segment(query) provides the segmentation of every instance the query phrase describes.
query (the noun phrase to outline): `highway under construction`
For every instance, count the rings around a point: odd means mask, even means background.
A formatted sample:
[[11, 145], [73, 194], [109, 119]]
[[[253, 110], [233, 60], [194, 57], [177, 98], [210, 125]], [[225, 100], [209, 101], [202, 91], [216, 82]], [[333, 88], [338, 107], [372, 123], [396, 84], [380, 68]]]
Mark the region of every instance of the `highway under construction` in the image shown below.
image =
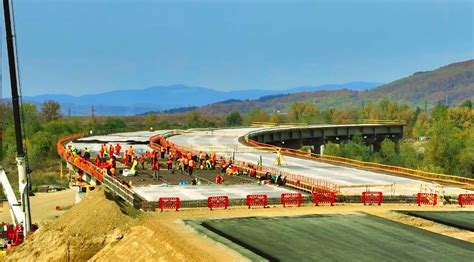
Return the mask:
[[[196, 156], [204, 152], [208, 154], [215, 153], [220, 161], [227, 163], [233, 163], [242, 173], [254, 166], [258, 172], [256, 178], [267, 175], [287, 177], [288, 181], [284, 187], [280, 187], [269, 177], [268, 183], [263, 183], [256, 179], [250, 183], [230, 185], [219, 185], [212, 181], [195, 186], [191, 185], [191, 177], [181, 185], [162, 182], [158, 182], [148, 185], [143, 183], [135, 184], [126, 184], [130, 179], [124, 176], [120, 175], [127, 166], [120, 165], [115, 185], [126, 185], [126, 189], [143, 200], [156, 204], [160, 198], [178, 197], [182, 201], [197, 201], [203, 203], [211, 196], [227, 196], [232, 200], [245, 199], [247, 195], [266, 195], [270, 198], [278, 199], [282, 193], [300, 193], [304, 196], [309, 196], [315, 191], [331, 191], [340, 196], [359, 196], [364, 192], [381, 192], [385, 198], [395, 197], [415, 198], [418, 193], [436, 194], [440, 202], [445, 198], [455, 198], [460, 194], [467, 194], [472, 193], [470, 179], [460, 179], [446, 180], [444, 175], [432, 179], [428, 176], [423, 177], [419, 175], [399, 174], [384, 166], [377, 170], [371, 170], [362, 166], [352, 166], [342, 163], [332, 163], [318, 155], [319, 159], [309, 156], [304, 152], [298, 155], [280, 148], [266, 147], [249, 143], [249, 134], [267, 131], [268, 127], [252, 127], [248, 128], [183, 130], [144, 131], [140, 132], [112, 134], [103, 136], [92, 136], [64, 141], [64, 146], [73, 146], [78, 149], [89, 148], [93, 154], [97, 154], [103, 144], [115, 144], [120, 143], [124, 148], [132, 146], [138, 156], [159, 149], [166, 140], [168, 148], [172, 144], [171, 151], [180, 151]], [[100, 184], [102, 179], [113, 181], [100, 171], [99, 177], [84, 172], [82, 181], [91, 181], [92, 185]], [[72, 171], [77, 173], [78, 168], [73, 163], [69, 165]], [[131, 204], [136, 203], [138, 200], [130, 200]], [[279, 130], [275, 126], [270, 130]], [[276, 162], [279, 157], [281, 163]], [[215, 174], [220, 174], [216, 169]]]

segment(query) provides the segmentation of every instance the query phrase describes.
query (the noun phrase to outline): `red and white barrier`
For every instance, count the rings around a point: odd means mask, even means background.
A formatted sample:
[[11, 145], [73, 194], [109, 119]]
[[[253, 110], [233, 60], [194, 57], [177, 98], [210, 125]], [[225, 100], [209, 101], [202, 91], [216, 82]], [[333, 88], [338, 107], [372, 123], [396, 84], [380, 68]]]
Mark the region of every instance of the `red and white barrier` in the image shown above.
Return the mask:
[[229, 200], [228, 196], [211, 196], [209, 197], [208, 198], [208, 207], [211, 211], [214, 208], [222, 208], [227, 209], [227, 208], [229, 205]]
[[362, 192], [362, 201], [364, 205], [369, 204], [376, 204], [381, 205], [383, 202], [383, 196], [382, 192]]
[[431, 205], [435, 206], [437, 203], [437, 194], [429, 193], [418, 193], [417, 196], [417, 202], [418, 206], [423, 205]]
[[281, 196], [281, 202], [284, 207], [286, 207], [286, 205], [295, 205], [300, 206], [302, 203], [302, 194], [300, 193], [282, 193]]
[[315, 205], [317, 206], [320, 204], [329, 204], [332, 206], [334, 205], [335, 201], [335, 193], [333, 192], [314, 192], [313, 195]]
[[466, 205], [474, 205], [474, 194], [460, 194], [458, 198], [459, 205], [462, 207]]
[[247, 205], [249, 209], [253, 206], [258, 206], [267, 207], [268, 203], [268, 199], [267, 195], [260, 194], [262, 195], [247, 195], [247, 199], [246, 204]]
[[161, 210], [162, 211], [165, 209], [174, 209], [177, 211], [179, 210], [180, 206], [180, 198], [176, 197], [164, 197], [159, 199], [159, 207]]

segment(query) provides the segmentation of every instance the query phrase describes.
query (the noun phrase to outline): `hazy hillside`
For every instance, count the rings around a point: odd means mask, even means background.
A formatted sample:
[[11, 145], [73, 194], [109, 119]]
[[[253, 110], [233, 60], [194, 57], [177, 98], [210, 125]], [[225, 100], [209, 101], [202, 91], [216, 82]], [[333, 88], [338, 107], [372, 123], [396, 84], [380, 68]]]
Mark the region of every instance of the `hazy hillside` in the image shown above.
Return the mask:
[[313, 102], [321, 108], [356, 105], [368, 100], [376, 102], [384, 98], [388, 98], [394, 100], [414, 106], [424, 106], [425, 100], [430, 108], [441, 101], [444, 103], [447, 97], [448, 104], [454, 105], [458, 104], [467, 99], [474, 100], [474, 60], [470, 60], [462, 62], [451, 64], [432, 71], [414, 73], [414, 74], [405, 78], [365, 91], [342, 89], [344, 90], [303, 92], [277, 96], [269, 96], [254, 100], [236, 101], [231, 101], [212, 104], [199, 108], [203, 114], [228, 113], [235, 110], [243, 113], [247, 112], [253, 108], [259, 107], [267, 110], [273, 112], [278, 110], [284, 112], [292, 102], [298, 101]]
[[445, 102], [447, 96], [447, 104], [458, 104], [467, 99], [474, 100], [474, 60], [469, 60], [463, 62], [455, 63], [442, 67], [436, 70], [424, 72], [417, 72], [410, 76], [381, 86], [368, 92], [364, 98], [367, 99], [388, 97], [395, 100], [408, 103], [412, 105], [423, 105], [425, 100], [430, 104], [437, 103], [439, 100]]
[[162, 111], [180, 108], [191, 108], [197, 106], [201, 106], [231, 99], [237, 100], [256, 99], [261, 97], [275, 95], [283, 93], [287, 94], [309, 90], [332, 90], [344, 88], [359, 90], [371, 89], [380, 84], [365, 82], [350, 82], [352, 83], [317, 86], [298, 87], [279, 90], [255, 89], [231, 91], [220, 91], [202, 87], [194, 87], [182, 85], [160, 86], [156, 86], [144, 89], [128, 90], [120, 90], [97, 94], [79, 96], [63, 95], [43, 95], [31, 97], [24, 97], [23, 101], [40, 104], [49, 99], [60, 102], [64, 113], [67, 114], [70, 109], [72, 115], [90, 115], [94, 104], [95, 114], [102, 115], [130, 115], [139, 114], [152, 111]]

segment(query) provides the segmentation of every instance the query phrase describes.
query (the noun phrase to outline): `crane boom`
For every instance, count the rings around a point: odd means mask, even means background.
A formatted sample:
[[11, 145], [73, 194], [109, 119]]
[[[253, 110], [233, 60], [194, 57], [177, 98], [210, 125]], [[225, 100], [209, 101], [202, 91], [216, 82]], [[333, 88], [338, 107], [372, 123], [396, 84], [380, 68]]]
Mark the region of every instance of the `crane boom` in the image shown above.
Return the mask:
[[[21, 122], [20, 107], [21, 103], [18, 90], [18, 82], [15, 47], [14, 41], [12, 17], [10, 9], [10, 0], [3, 0], [4, 18], [5, 22], [6, 38], [10, 81], [11, 85], [12, 101], [15, 131], [17, 152], [17, 156], [16, 160], [18, 169], [19, 189], [21, 197], [21, 211], [22, 215], [14, 219], [22, 221], [25, 235], [31, 230], [31, 218], [29, 200], [29, 191], [30, 187], [28, 175], [26, 171], [26, 156], [24, 148]], [[4, 171], [2, 169], [2, 186], [5, 188], [11, 187], [9, 183], [6, 174], [3, 178]], [[10, 206], [13, 207], [13, 204], [9, 202]], [[16, 216], [15, 212], [12, 213]], [[9, 185], [5, 185], [6, 182]]]

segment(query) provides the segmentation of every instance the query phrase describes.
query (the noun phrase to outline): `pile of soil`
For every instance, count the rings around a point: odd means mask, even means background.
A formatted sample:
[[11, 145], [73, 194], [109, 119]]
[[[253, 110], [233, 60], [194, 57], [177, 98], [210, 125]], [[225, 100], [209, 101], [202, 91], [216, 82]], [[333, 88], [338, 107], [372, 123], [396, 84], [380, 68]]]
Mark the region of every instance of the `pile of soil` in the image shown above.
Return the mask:
[[22, 245], [15, 248], [11, 253], [6, 256], [6, 261], [140, 261], [241, 261], [245, 259], [235, 252], [225, 247], [201, 238], [196, 234], [180, 220], [174, 219], [158, 219], [159, 213], [143, 213], [135, 218], [125, 215], [121, 210], [119, 205], [100, 189], [96, 189], [88, 194], [80, 203], [73, 207], [58, 218], [47, 223], [26, 239]]
[[132, 221], [131, 218], [123, 214], [118, 206], [115, 202], [108, 199], [103, 190], [96, 190], [88, 194], [81, 202], [70, 209], [65, 214], [41, 227], [34, 233], [26, 239], [25, 243], [19, 247], [15, 248], [12, 253], [6, 257], [6, 261], [83, 261], [89, 259], [105, 246], [110, 243], [120, 240], [128, 230]]

